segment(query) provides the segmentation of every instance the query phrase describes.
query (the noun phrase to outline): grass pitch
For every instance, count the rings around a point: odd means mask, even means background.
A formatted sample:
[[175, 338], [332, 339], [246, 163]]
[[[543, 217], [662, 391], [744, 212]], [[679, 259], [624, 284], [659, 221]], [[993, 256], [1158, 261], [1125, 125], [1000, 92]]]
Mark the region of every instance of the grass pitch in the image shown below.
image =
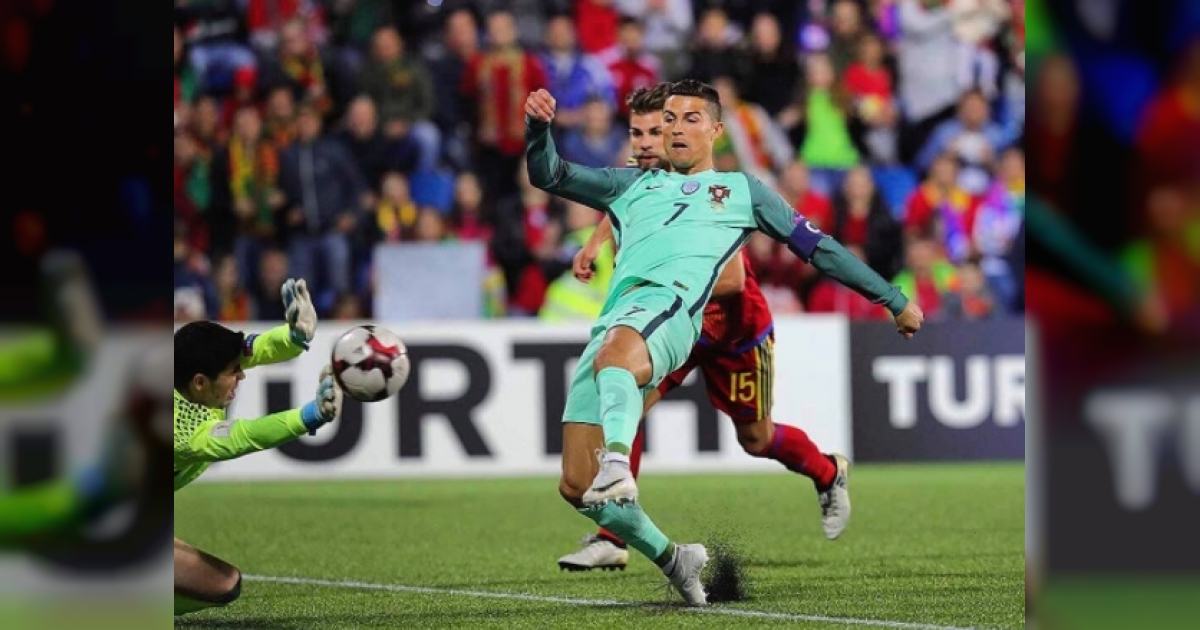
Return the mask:
[[176, 619], [175, 628], [282, 629], [418, 628], [749, 627], [948, 629], [1024, 627], [1024, 467], [1020, 464], [864, 465], [853, 467], [850, 486], [854, 510], [848, 531], [835, 543], [823, 538], [812, 484], [791, 474], [674, 476], [648, 474], [640, 481], [641, 501], [657, 524], [676, 541], [730, 545], [741, 557], [749, 599], [696, 611], [681, 608], [658, 569], [634, 552], [626, 572], [560, 573], [555, 561], [594, 527], [559, 499], [555, 479], [425, 480], [306, 483], [196, 484], [175, 495], [176, 536], [237, 565], [247, 575], [242, 598], [232, 606]]

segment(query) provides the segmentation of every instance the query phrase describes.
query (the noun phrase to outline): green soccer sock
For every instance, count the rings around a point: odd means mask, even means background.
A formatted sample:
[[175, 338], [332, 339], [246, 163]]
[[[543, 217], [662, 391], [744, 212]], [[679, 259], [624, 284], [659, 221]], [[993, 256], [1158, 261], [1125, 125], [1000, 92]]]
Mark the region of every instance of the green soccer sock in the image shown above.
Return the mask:
[[632, 373], [626, 369], [615, 367], [608, 367], [601, 370], [596, 378], [601, 404], [601, 421], [605, 437], [606, 448], [610, 451], [618, 452], [628, 455], [639, 425], [643, 408], [643, 398]]
[[651, 520], [639, 504], [633, 503], [618, 506], [615, 502], [610, 501], [601, 506], [581, 508], [579, 511], [602, 527], [615, 534], [628, 544], [656, 563], [664, 558], [669, 559], [673, 545], [666, 536]]

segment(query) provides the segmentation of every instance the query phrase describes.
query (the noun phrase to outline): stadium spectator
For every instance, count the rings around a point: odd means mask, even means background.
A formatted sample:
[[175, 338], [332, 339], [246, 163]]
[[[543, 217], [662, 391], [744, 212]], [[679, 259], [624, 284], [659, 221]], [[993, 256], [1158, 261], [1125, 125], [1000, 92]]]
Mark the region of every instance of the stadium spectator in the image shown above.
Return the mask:
[[430, 71], [436, 106], [431, 118], [440, 131], [443, 141], [443, 155], [456, 170], [466, 169], [469, 164], [469, 153], [468, 142], [470, 138], [469, 118], [473, 115], [460, 93], [468, 62], [478, 53], [479, 37], [476, 21], [471, 12], [465, 9], [457, 9], [446, 18], [440, 44], [430, 46], [425, 55], [426, 64]]
[[1122, 254], [1122, 264], [1143, 290], [1161, 295], [1170, 317], [1176, 321], [1189, 315], [1200, 303], [1200, 213], [1196, 209], [1194, 192], [1190, 194], [1184, 184], [1164, 184], [1155, 187], [1147, 196], [1145, 207], [1147, 227], [1145, 235], [1129, 244]]
[[793, 46], [784, 42], [780, 29], [780, 24], [775, 16], [767, 13], [760, 13], [754, 17], [751, 29], [750, 46], [745, 58], [741, 91], [745, 100], [758, 105], [773, 118], [794, 101], [801, 77], [800, 65]]
[[482, 191], [478, 179], [473, 173], [465, 172], [458, 177], [455, 185], [454, 200], [450, 215], [450, 222], [454, 234], [458, 239], [491, 243], [494, 231], [491, 224], [489, 214], [484, 208]]
[[538, 314], [542, 321], [561, 321], [572, 320], [593, 321], [599, 316], [607, 297], [615, 263], [611, 245], [603, 245], [594, 263], [596, 273], [587, 284], [574, 278], [570, 263], [576, 254], [587, 242], [596, 228], [598, 215], [593, 209], [575, 202], [568, 202], [566, 216], [566, 233], [555, 255], [542, 263], [546, 276], [553, 279], [547, 288], [545, 299]]
[[909, 162], [925, 143], [936, 126], [954, 115], [954, 107], [963, 89], [958, 80], [959, 43], [953, 31], [953, 16], [941, 0], [899, 0], [900, 39], [897, 43], [898, 70], [900, 79], [898, 92], [907, 125], [903, 132], [901, 154], [903, 161]]
[[228, 136], [228, 130], [222, 127], [220, 123], [220, 112], [217, 99], [211, 96], [206, 95], [198, 98], [192, 107], [188, 120], [191, 134], [198, 144], [199, 150], [203, 153], [211, 155], [220, 149]]
[[344, 293], [339, 295], [335, 303], [332, 313], [332, 319], [336, 321], [350, 321], [361, 320], [365, 318], [365, 314], [362, 302], [356, 294], [352, 293]]
[[281, 285], [288, 277], [289, 262], [286, 254], [282, 250], [275, 248], [269, 248], [262, 253], [258, 275], [258, 282], [253, 293], [256, 319], [262, 321], [283, 321], [285, 317], [285, 308], [280, 290]]
[[285, 219], [289, 251], [288, 256], [292, 269], [290, 276], [307, 279], [315, 300], [328, 304], [330, 292], [343, 292], [351, 289], [351, 237], [357, 230], [367, 187], [352, 158], [338, 141], [321, 135], [321, 119], [317, 110], [307, 104], [299, 109], [296, 141], [282, 154], [280, 179], [287, 203]]
[[433, 170], [438, 166], [440, 151], [440, 131], [430, 120], [434, 107], [434, 95], [431, 77], [421, 61], [405, 53], [403, 41], [396, 27], [386, 26], [376, 31], [373, 41], [371, 58], [367, 61], [359, 78], [362, 89], [376, 102], [385, 138], [394, 143], [415, 142], [419, 149], [416, 169]]
[[1001, 310], [994, 295], [990, 289], [984, 275], [978, 265], [971, 260], [958, 267], [956, 289], [944, 295], [944, 313], [947, 318], [974, 320], [995, 317]]
[[258, 104], [257, 83], [257, 73], [254, 67], [239, 68], [234, 74], [233, 81], [233, 93], [224, 99], [221, 105], [220, 124], [222, 128], [231, 129], [234, 124], [234, 119], [238, 111], [244, 107], [252, 107], [257, 108]]
[[969, 194], [976, 195], [983, 193], [989, 182], [989, 173], [997, 156], [1010, 142], [1003, 128], [991, 119], [989, 104], [981, 92], [973, 90], [964, 94], [959, 103], [957, 118], [941, 123], [934, 131], [917, 157], [916, 166], [923, 171], [929, 169], [935, 158], [948, 152], [956, 158], [960, 165], [958, 180], [959, 186]]
[[828, 198], [811, 189], [808, 170], [805, 164], [799, 161], [791, 161], [783, 171], [780, 181], [780, 194], [801, 214], [825, 231], [831, 230], [832, 220], [832, 207]]
[[[639, 42], [644, 35], [647, 51], [657, 58], [664, 80], [678, 80], [686, 66], [686, 48], [693, 25], [693, 8], [691, 0], [613, 0], [622, 15], [620, 29], [636, 28]], [[625, 32], [618, 32], [620, 43], [628, 49]], [[624, 104], [627, 93], [619, 96], [619, 102]]]
[[728, 171], [740, 170], [762, 181], [772, 188], [776, 187], [776, 175], [795, 159], [794, 150], [786, 136], [762, 107], [742, 99], [734, 79], [726, 75], [713, 80], [723, 107], [725, 132], [714, 145], [714, 156], [717, 170]]
[[283, 151], [294, 140], [296, 133], [296, 103], [290, 89], [282, 86], [269, 91], [266, 100], [264, 120], [264, 133], [274, 144], [278, 150]]
[[903, 249], [901, 229], [875, 186], [870, 170], [863, 165], [849, 171], [841, 188], [833, 199], [833, 218], [825, 231], [843, 244], [860, 246], [864, 254], [862, 258], [873, 269], [883, 277], [892, 277], [899, 269], [903, 262]]
[[584, 110], [589, 101], [596, 99], [602, 100], [612, 108], [617, 106], [615, 87], [609, 71], [597, 57], [577, 50], [574, 26], [569, 16], [555, 16], [547, 22], [545, 35], [546, 51], [539, 57], [546, 71], [548, 90], [555, 96], [557, 103], [555, 118], [556, 124], [565, 129], [570, 129], [584, 124]]
[[612, 0], [575, 0], [574, 5], [574, 11], [576, 30], [580, 36], [580, 46], [584, 52], [595, 54], [603, 54], [617, 44], [617, 33], [620, 16]]
[[734, 46], [742, 39], [740, 29], [730, 22], [724, 10], [717, 8], [712, 8], [704, 11], [700, 19], [691, 52], [691, 64], [686, 77], [708, 82], [719, 76], [737, 76], [739, 67], [739, 55]]
[[919, 305], [929, 320], [946, 318], [943, 306], [946, 296], [956, 289], [958, 280], [956, 267], [944, 257], [940, 243], [931, 239], [921, 238], [908, 243], [906, 254], [906, 267], [892, 279], [892, 283], [899, 286], [903, 293]]
[[390, 172], [383, 176], [381, 195], [376, 205], [374, 226], [377, 231], [374, 241], [393, 242], [413, 240], [418, 211], [417, 204], [411, 199], [409, 183], [402, 174], [397, 172]]
[[845, 77], [845, 87], [854, 103], [854, 112], [867, 128], [862, 142], [867, 148], [872, 162], [883, 164], [895, 163], [898, 159], [897, 130], [899, 115], [894, 96], [891, 74], [886, 66], [884, 45], [880, 37], [871, 32], [859, 38], [856, 60], [848, 67]]
[[[889, 320], [886, 309], [874, 304], [853, 290], [829, 278], [822, 276], [816, 282], [810, 293], [806, 310], [815, 313], [839, 313], [854, 321]], [[848, 244], [845, 248], [861, 260], [867, 261], [863, 248], [858, 245]]]
[[414, 242], [439, 242], [449, 239], [451, 235], [442, 214], [434, 208], [424, 207], [419, 210], [414, 230]]
[[835, 74], [828, 56], [821, 54], [810, 54], [806, 60], [806, 91], [795, 108], [781, 117], [785, 128], [792, 125], [793, 139], [802, 136], [802, 141], [798, 142], [799, 156], [810, 168], [812, 187], [820, 193], [829, 197], [839, 187], [846, 171], [860, 162], [860, 154], [850, 133], [852, 106], [849, 96]]
[[854, 0], [835, 0], [830, 9], [830, 26], [829, 31], [830, 39], [827, 53], [837, 76], [844, 76], [847, 69], [857, 55], [858, 42], [868, 32], [863, 17], [860, 3]]
[[280, 187], [280, 158], [272, 144], [263, 139], [261, 119], [257, 109], [247, 105], [238, 111], [233, 134], [227, 146], [215, 156], [213, 163], [213, 207], [211, 223], [214, 250], [223, 252], [234, 251], [237, 257], [240, 272], [243, 277], [252, 278], [262, 243], [275, 239], [278, 213], [283, 209], [286, 199]]
[[193, 250], [190, 246], [186, 227], [181, 221], [176, 221], [174, 231], [174, 303], [175, 321], [180, 322], [192, 321], [205, 318], [218, 311], [216, 294], [208, 273], [208, 264], [202, 254]]
[[1006, 150], [1001, 154], [995, 179], [981, 200], [972, 231], [972, 247], [981, 257], [979, 265], [988, 282], [990, 288], [1002, 309], [1015, 310], [1018, 285], [1023, 279], [1015, 276], [1008, 261], [1015, 239], [1022, 223], [1025, 198], [1025, 159], [1020, 149], [1014, 147]]
[[462, 95], [475, 104], [475, 164], [488, 196], [501, 197], [517, 192], [514, 183], [518, 165], [524, 153], [524, 118], [522, 114], [524, 100], [529, 93], [546, 87], [545, 71], [537, 57], [523, 49], [517, 41], [513, 15], [505, 11], [499, 11], [487, 16], [489, 47], [471, 58], [463, 78]]
[[361, 95], [352, 100], [347, 109], [344, 124], [337, 137], [354, 160], [372, 193], [368, 205], [374, 205], [374, 191], [379, 189], [385, 172], [391, 170], [406, 172], [413, 172], [416, 161], [416, 148], [414, 144], [395, 141], [389, 143], [379, 126], [375, 103], [370, 96]]
[[749, 256], [752, 268], [773, 312], [778, 313], [794, 313], [803, 311], [801, 297], [802, 284], [808, 273], [803, 262], [787, 251], [785, 247], [765, 235], [756, 232], [749, 239], [745, 256]]
[[251, 321], [254, 316], [250, 295], [245, 289], [242, 283], [242, 277], [239, 273], [239, 267], [236, 257], [232, 255], [224, 255], [217, 260], [213, 275], [213, 281], [217, 303], [216, 319], [221, 321], [238, 322]]
[[280, 31], [280, 42], [273, 54], [265, 55], [259, 63], [261, 84], [268, 89], [283, 86], [289, 88], [297, 102], [306, 102], [326, 118], [337, 115], [339, 102], [349, 91], [348, 86], [338, 84], [348, 80], [341, 72], [334, 58], [318, 46], [317, 42], [313, 40], [304, 20], [294, 18], [285, 22]]
[[626, 17], [620, 21], [618, 45], [596, 56], [607, 68], [613, 81], [619, 111], [621, 118], [627, 118], [629, 114], [627, 98], [635, 89], [648, 88], [658, 83], [661, 74], [659, 61], [655, 56], [645, 51], [643, 26], [635, 19]]
[[944, 155], [937, 158], [930, 169], [928, 178], [912, 193], [906, 204], [904, 222], [905, 239], [932, 238], [941, 244], [951, 261], [960, 262], [966, 259], [970, 249], [970, 238], [978, 205], [976, 200], [957, 185], [958, 169], [957, 161], [951, 155]]
[[1000, 61], [995, 51], [995, 40], [1002, 26], [1012, 16], [1008, 0], [950, 0], [947, 4], [954, 17], [954, 32], [961, 45], [959, 53], [959, 84], [965, 87], [980, 90], [989, 101], [999, 95]]
[[580, 127], [565, 131], [562, 139], [561, 152], [563, 159], [594, 168], [624, 166], [628, 157], [628, 146], [627, 131], [614, 125], [613, 110], [606, 99], [598, 96], [591, 96], [581, 108]]
[[209, 247], [209, 215], [212, 201], [211, 156], [200, 152], [194, 138], [186, 131], [176, 131], [174, 135], [173, 190], [173, 199], [176, 219], [184, 222], [189, 234], [189, 241], [192, 248], [198, 251], [207, 251]]

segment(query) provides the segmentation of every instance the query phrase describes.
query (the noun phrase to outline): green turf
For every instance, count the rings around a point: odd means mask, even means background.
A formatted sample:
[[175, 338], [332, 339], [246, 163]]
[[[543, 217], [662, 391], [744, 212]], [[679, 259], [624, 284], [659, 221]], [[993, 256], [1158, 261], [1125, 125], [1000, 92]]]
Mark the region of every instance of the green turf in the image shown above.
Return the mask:
[[[858, 623], [700, 614], [658, 605], [678, 600], [660, 589], [665, 580], [651, 562], [636, 556], [625, 573], [561, 574], [554, 561], [591, 530], [590, 522], [560, 501], [554, 479], [467, 480], [225, 484], [196, 484], [176, 495], [176, 536], [238, 565], [246, 574], [629, 602], [630, 606], [600, 606], [484, 598], [459, 594], [396, 592], [303, 584], [247, 582], [242, 599], [229, 608], [180, 618], [176, 628], [264, 628], [281, 629], [459, 627], [526, 628], [594, 627], [632, 623], [636, 627], [732, 627], [778, 625], [808, 628], [888, 627]], [[719, 608], [797, 615], [980, 628], [1015, 628], [1024, 626], [1024, 469], [1019, 463], [922, 466], [856, 466], [850, 483], [855, 514], [845, 535], [834, 543], [823, 538], [812, 484], [785, 472], [763, 475], [647, 476], [640, 482], [641, 502], [664, 531], [676, 541], [730, 542], [744, 552], [751, 599]]]

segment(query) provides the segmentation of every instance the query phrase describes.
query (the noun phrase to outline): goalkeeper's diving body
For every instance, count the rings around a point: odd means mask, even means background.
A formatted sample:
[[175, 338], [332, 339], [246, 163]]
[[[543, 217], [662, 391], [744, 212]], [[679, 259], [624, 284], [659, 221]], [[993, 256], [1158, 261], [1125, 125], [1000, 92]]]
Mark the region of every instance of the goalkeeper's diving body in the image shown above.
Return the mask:
[[[306, 350], [314, 335], [317, 317], [304, 280], [287, 280], [282, 287], [287, 323], [260, 335], [245, 335], [209, 321], [192, 322], [180, 328], [174, 335], [174, 487], [177, 492], [200, 476], [213, 462], [229, 460], [287, 443], [332, 421], [341, 411], [342, 395], [328, 366], [321, 373], [315, 398], [300, 408], [277, 412], [255, 420], [227, 419], [226, 411], [247, 368], [291, 360]], [[174, 543], [175, 615], [226, 605], [240, 597], [242, 576], [235, 566], [176, 539]]]
[[630, 468], [629, 453], [640, 422], [645, 395], [686, 361], [698, 338], [704, 310], [721, 270], [757, 229], [786, 245], [803, 260], [890, 310], [900, 333], [910, 338], [923, 324], [920, 309], [880, 276], [805, 219], [775, 193], [750, 175], [713, 171], [712, 144], [723, 131], [719, 99], [713, 87], [690, 80], [672, 85], [663, 113], [666, 152], [675, 172], [629, 168], [588, 168], [561, 160], [549, 132], [556, 101], [543, 89], [530, 94], [525, 105], [530, 183], [545, 191], [607, 212], [621, 252], [606, 302], [574, 374], [563, 415], [563, 471], [559, 486], [561, 495], [578, 510], [656, 563], [689, 606], [704, 606], [707, 602], [700, 575], [708, 561], [708, 551], [700, 544], [675, 544], [654, 524], [638, 502], [638, 489]]

